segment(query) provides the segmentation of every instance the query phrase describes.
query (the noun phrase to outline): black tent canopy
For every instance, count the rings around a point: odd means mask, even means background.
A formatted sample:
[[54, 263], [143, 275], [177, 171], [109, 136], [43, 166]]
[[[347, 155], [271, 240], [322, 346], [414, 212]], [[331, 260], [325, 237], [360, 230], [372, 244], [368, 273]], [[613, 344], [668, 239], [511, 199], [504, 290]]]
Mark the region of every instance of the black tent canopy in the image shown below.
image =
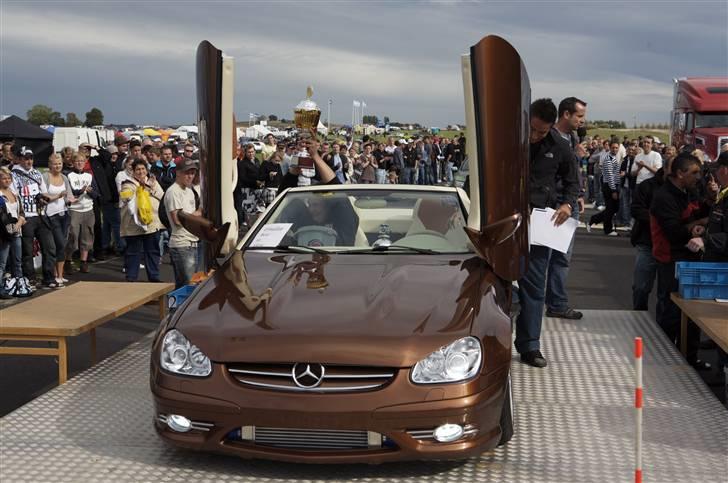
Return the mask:
[[35, 164], [37, 166], [47, 166], [48, 157], [53, 153], [53, 134], [14, 115], [12, 115], [0, 122], [0, 142], [11, 141], [15, 142], [14, 149], [17, 155], [23, 146], [33, 151]]

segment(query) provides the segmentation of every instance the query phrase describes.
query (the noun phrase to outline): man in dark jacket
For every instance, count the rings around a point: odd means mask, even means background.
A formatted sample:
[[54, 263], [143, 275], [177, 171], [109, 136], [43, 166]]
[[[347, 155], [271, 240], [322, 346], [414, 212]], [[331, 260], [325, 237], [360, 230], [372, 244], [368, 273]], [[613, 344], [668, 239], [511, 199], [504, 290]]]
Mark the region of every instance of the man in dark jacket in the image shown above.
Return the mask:
[[[694, 192], [700, 178], [701, 168], [700, 161], [690, 153], [680, 153], [672, 163], [670, 173], [663, 185], [655, 192], [650, 209], [650, 224], [653, 247], [652, 252], [658, 263], [657, 275], [658, 279], [656, 320], [670, 340], [679, 345], [680, 310], [670, 297], [670, 293], [678, 291], [678, 282], [675, 276], [675, 262], [697, 260], [698, 256], [687, 248], [691, 238], [704, 232], [704, 226], [707, 221], [708, 207], [704, 200], [697, 199]], [[696, 358], [699, 342], [699, 329], [692, 323], [688, 323], [687, 362], [699, 369], [710, 368]]]
[[259, 167], [255, 159], [255, 147], [251, 144], [246, 144], [243, 148], [243, 157], [237, 160], [237, 183], [233, 195], [235, 208], [238, 214], [239, 226], [243, 226], [246, 221], [244, 202], [249, 208], [250, 199], [253, 195], [253, 191], [263, 184], [259, 182]]
[[[562, 225], [571, 215], [571, 206], [576, 204], [578, 185], [573, 155], [568, 144], [557, 134], [551, 131], [557, 115], [556, 107], [550, 99], [538, 99], [531, 104], [530, 115], [530, 165], [529, 182], [531, 207], [536, 208], [552, 207], [556, 209], [553, 219], [555, 225]], [[546, 279], [551, 251], [548, 247], [536, 245], [530, 247], [528, 272], [519, 282], [519, 295], [521, 310], [516, 323], [516, 349], [521, 355], [521, 362], [537, 367], [545, 367], [548, 363], [540, 351], [540, 334], [545, 297]]]
[[[94, 200], [94, 213], [96, 220], [94, 231], [94, 258], [101, 260], [111, 251], [112, 234], [118, 234], [120, 221], [118, 205], [119, 197], [116, 189], [115, 178], [117, 172], [112, 161], [112, 155], [110, 151], [104, 148], [84, 144], [79, 147], [79, 151], [85, 154], [88, 159], [87, 164], [98, 187], [98, 192]], [[117, 249], [120, 249], [121, 239], [120, 235], [114, 237]], [[92, 150], [97, 150], [98, 156], [91, 156]], [[113, 230], [116, 225], [116, 231]]]
[[[577, 153], [579, 146], [578, 129], [585, 125], [587, 102], [575, 97], [567, 97], [559, 103], [557, 120], [552, 129], [553, 133], [564, 140], [568, 145], [573, 156], [574, 169], [578, 182], [578, 196], [575, 204], [571, 206], [573, 218], [579, 221], [579, 214], [584, 211], [584, 195]], [[546, 316], [575, 320], [583, 318], [583, 313], [570, 307], [566, 285], [575, 239], [574, 235], [566, 253], [553, 251], [549, 260], [546, 288]], [[561, 188], [562, 179], [557, 181], [557, 188]], [[558, 204], [564, 201], [559, 199]]]
[[[629, 227], [631, 222], [631, 205], [636, 183], [636, 177], [631, 175], [631, 171], [637, 151], [636, 147], [630, 146], [626, 148], [627, 155], [624, 157], [620, 166], [620, 192], [619, 196], [620, 206], [617, 218], [621, 225]], [[666, 162], [663, 156], [663, 167]]]
[[173, 152], [172, 147], [166, 146], [161, 149], [161, 158], [152, 164], [150, 171], [155, 177], [164, 191], [165, 191], [176, 181], [176, 165], [173, 159]]
[[666, 172], [669, 173], [671, 160], [666, 160], [662, 168], [651, 178], [637, 186], [632, 199], [631, 208], [631, 216], [635, 219], [631, 234], [631, 243], [637, 250], [634, 269], [632, 290], [633, 298], [633, 310], [648, 311], [649, 296], [653, 287], [657, 271], [657, 262], [652, 254], [652, 241], [650, 229], [650, 207], [655, 191], [661, 187], [664, 182]]
[[720, 155], [708, 176], [706, 187], [707, 193], [712, 203], [705, 231], [702, 236], [694, 237], [688, 244], [688, 249], [694, 252], [704, 251], [703, 261], [710, 262], [728, 262], [728, 150]]

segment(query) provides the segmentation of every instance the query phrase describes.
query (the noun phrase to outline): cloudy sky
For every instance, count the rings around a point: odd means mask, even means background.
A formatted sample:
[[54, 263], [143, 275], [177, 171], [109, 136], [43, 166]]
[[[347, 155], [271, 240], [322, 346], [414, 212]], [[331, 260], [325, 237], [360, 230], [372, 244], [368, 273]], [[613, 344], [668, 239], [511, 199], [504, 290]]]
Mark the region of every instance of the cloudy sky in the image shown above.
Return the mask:
[[666, 122], [671, 103], [672, 77], [705, 75], [728, 76], [728, 1], [494, 1], [472, 2], [432, 1], [200, 1], [0, 1], [0, 113], [24, 115], [33, 104], [47, 104], [63, 114], [72, 111], [82, 117], [93, 106], [103, 110], [106, 123], [177, 124], [195, 122], [195, 50], [200, 41], [206, 39], [236, 60], [235, 111], [238, 119], [247, 120], [250, 111], [291, 118], [292, 108], [305, 94], [305, 86], [312, 83], [325, 119], [327, 99], [333, 99], [331, 122], [350, 122], [352, 99], [366, 100], [367, 112], [395, 120], [442, 126], [464, 120], [459, 56], [486, 34], [499, 34], [514, 45], [522, 57], [532, 83], [532, 98], [577, 96], [588, 102], [588, 118], [644, 122]]

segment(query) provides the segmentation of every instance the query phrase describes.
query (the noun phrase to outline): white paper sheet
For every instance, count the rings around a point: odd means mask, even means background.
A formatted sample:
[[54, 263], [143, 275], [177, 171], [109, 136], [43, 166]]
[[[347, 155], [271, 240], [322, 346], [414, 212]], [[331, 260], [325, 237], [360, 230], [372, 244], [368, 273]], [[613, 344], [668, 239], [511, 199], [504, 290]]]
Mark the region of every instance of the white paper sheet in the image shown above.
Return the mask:
[[531, 213], [529, 229], [530, 244], [546, 246], [563, 253], [567, 252], [572, 239], [578, 224], [577, 220], [570, 218], [561, 225], [557, 227], [552, 220], [555, 210], [551, 208], [542, 209], [534, 208]]
[[263, 226], [249, 246], [252, 247], [276, 247], [281, 241], [292, 226], [292, 223], [272, 223]]

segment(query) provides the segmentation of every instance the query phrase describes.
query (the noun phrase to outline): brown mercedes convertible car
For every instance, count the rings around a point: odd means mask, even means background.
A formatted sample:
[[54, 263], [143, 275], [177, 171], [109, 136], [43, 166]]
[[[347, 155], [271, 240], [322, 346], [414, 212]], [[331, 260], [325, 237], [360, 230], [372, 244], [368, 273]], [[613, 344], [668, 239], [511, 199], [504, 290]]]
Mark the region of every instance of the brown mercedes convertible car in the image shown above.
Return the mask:
[[281, 194], [238, 243], [233, 237], [235, 216], [230, 200], [232, 141], [224, 134], [232, 132], [231, 60], [205, 41], [198, 50], [198, 100], [204, 204], [207, 219], [208, 263], [216, 268], [173, 315], [162, 322], [154, 340], [151, 359], [151, 379], [157, 431], [165, 441], [181, 447], [258, 458], [317, 463], [373, 463], [409, 459], [452, 459], [469, 457], [507, 442], [512, 437], [514, 416], [510, 391], [511, 329], [511, 284], [527, 266], [527, 148], [529, 93], [528, 79], [517, 52], [499, 37], [486, 37], [462, 59], [468, 139], [470, 197], [460, 188], [399, 185], [323, 185], [289, 189]]

